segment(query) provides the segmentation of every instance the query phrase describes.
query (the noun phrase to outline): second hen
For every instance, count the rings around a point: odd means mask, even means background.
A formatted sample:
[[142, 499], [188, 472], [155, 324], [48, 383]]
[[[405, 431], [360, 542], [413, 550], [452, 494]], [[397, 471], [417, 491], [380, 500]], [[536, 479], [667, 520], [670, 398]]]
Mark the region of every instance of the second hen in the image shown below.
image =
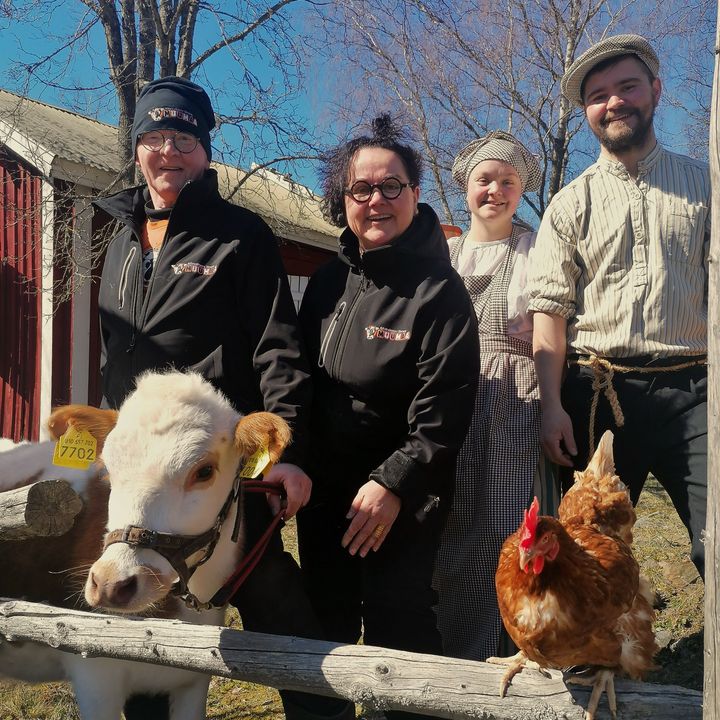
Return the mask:
[[586, 470], [575, 474], [574, 486], [564, 495], [558, 511], [559, 519], [538, 515], [538, 503], [536, 498], [519, 529], [505, 541], [500, 554], [496, 577], [498, 603], [505, 627], [521, 652], [510, 658], [489, 658], [487, 662], [510, 665], [501, 683], [501, 695], [505, 695], [512, 678], [525, 667], [565, 669], [575, 666], [591, 666], [597, 671], [592, 678], [571, 677], [569, 681], [594, 686], [586, 712], [587, 720], [594, 718], [602, 691], [606, 690], [612, 716], [617, 716], [613, 678], [616, 671], [637, 680], [654, 667], [653, 658], [658, 649], [652, 628], [654, 618], [652, 590], [642, 576], [632, 552], [632, 530], [636, 517], [626, 487], [614, 473], [612, 433], [608, 431], [603, 436]]

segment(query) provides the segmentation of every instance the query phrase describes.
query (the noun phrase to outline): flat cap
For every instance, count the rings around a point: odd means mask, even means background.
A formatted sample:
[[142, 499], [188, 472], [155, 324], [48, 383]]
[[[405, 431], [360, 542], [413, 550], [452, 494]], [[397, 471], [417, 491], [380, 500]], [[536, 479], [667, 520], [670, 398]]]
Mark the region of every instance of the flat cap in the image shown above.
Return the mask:
[[596, 65], [611, 58], [628, 54], [634, 55], [645, 64], [653, 75], [657, 77], [659, 70], [660, 63], [657, 55], [648, 41], [641, 36], [634, 34], [624, 34], [606, 38], [598, 43], [592, 46], [573, 62], [562, 77], [561, 88], [564, 95], [577, 106], [583, 107], [582, 86], [585, 78]]

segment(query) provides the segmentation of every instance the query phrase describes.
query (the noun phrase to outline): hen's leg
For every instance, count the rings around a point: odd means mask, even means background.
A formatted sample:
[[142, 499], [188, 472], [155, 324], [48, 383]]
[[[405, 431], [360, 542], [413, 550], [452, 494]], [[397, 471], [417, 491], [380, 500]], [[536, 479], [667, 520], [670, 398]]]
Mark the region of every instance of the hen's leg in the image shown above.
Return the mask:
[[521, 672], [525, 667], [537, 670], [546, 677], [552, 677], [544, 669], [535, 662], [527, 659], [526, 655], [521, 651], [512, 656], [504, 658], [498, 657], [490, 657], [485, 661], [490, 664], [501, 665], [507, 665], [508, 669], [502, 677], [500, 691], [500, 696], [505, 697], [508, 687], [515, 675]]
[[614, 685], [614, 671], [607, 669], [601, 669], [592, 677], [569, 676], [566, 681], [570, 683], [588, 686], [592, 686], [593, 688], [585, 715], [585, 720], [594, 720], [598, 705], [604, 690], [607, 695], [609, 708], [613, 718], [617, 718], [617, 708], [616, 695]]

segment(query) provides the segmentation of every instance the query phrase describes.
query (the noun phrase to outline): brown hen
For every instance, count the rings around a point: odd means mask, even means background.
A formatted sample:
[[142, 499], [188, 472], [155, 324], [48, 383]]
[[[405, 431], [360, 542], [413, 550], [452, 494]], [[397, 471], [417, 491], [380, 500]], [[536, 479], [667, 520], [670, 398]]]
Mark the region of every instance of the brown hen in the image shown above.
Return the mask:
[[517, 532], [507, 538], [501, 550], [496, 576], [496, 585], [499, 607], [506, 629], [521, 652], [510, 658], [488, 658], [489, 663], [510, 665], [501, 682], [501, 696], [505, 695], [512, 678], [525, 667], [565, 669], [575, 666], [592, 666], [597, 672], [590, 678], [570, 677], [568, 681], [594, 686], [586, 712], [586, 720], [594, 718], [602, 691], [606, 690], [612, 716], [617, 716], [613, 677], [618, 672], [639, 680], [653, 666], [653, 657], [658, 649], [652, 628], [654, 617], [651, 588], [640, 575], [638, 565], [632, 554], [632, 528], [636, 518], [626, 487], [614, 473], [612, 432], [604, 434], [587, 470], [575, 473], [575, 484], [564, 496], [558, 511], [559, 519], [538, 515], [538, 502], [536, 498]]

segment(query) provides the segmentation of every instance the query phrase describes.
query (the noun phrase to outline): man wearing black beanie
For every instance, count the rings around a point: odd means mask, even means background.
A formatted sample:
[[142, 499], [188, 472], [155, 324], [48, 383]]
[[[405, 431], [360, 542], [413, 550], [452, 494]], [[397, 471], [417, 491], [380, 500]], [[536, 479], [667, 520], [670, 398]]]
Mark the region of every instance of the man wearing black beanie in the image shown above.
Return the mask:
[[[285, 517], [290, 519], [310, 497], [311, 481], [299, 467], [305, 448], [304, 434], [311, 395], [309, 374], [298, 330], [295, 309], [273, 232], [258, 215], [225, 201], [219, 194], [216, 170], [210, 169], [211, 148], [210, 133], [216, 123], [210, 99], [201, 87], [181, 77], [165, 77], [145, 85], [138, 98], [132, 132], [136, 162], [147, 183], [98, 200], [94, 204], [119, 222], [121, 229], [108, 245], [100, 289], [99, 306], [103, 352], [102, 375], [104, 400], [112, 409], [120, 406], [142, 372], [172, 367], [199, 372], [221, 390], [241, 413], [263, 410], [277, 413], [293, 426], [294, 443], [264, 479], [283, 482], [287, 495]], [[276, 532], [262, 559], [231, 601], [239, 609], [246, 630], [321, 639], [320, 626], [303, 591], [298, 568]], [[355, 705], [338, 699], [282, 690], [281, 694], [287, 720], [352, 720]], [[269, 525], [272, 513], [263, 495], [246, 495], [244, 517], [246, 552]], [[169, 713], [167, 698], [135, 697], [126, 704], [126, 720], [163, 720]]]

